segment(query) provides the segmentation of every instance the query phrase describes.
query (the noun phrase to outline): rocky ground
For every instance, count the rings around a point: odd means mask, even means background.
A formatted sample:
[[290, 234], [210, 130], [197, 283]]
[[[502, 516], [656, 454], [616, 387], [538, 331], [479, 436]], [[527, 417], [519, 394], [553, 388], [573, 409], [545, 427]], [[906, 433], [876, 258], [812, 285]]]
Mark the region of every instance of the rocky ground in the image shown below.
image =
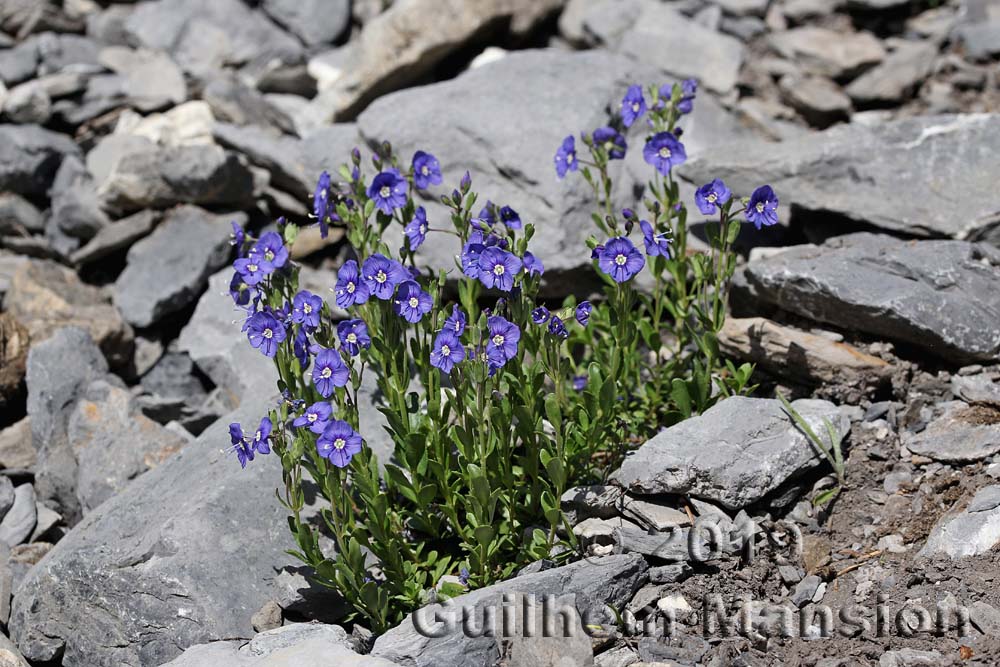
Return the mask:
[[[991, 0], [283, 0], [0, 0], [0, 625], [0, 664], [68, 667], [180, 665], [552, 665], [993, 665], [1000, 659], [1000, 431], [1000, 171], [1000, 3]], [[627, 86], [690, 77], [702, 83], [683, 135], [690, 159], [679, 171], [684, 193], [717, 176], [739, 193], [767, 181], [781, 196], [781, 225], [739, 237], [741, 262], [721, 343], [729, 357], [757, 363], [758, 398], [733, 398], [659, 435], [635, 452], [605, 486], [572, 490], [564, 499], [587, 558], [557, 569], [538, 562], [516, 579], [459, 598], [469, 608], [498, 606], [508, 591], [573, 595], [574, 623], [601, 626], [570, 638], [423, 637], [409, 620], [373, 642], [363, 628], [334, 626], [346, 610], [331, 593], [314, 588], [290, 556], [283, 511], [273, 496], [279, 465], [265, 458], [243, 472], [223, 451], [229, 421], [252, 421], [272, 399], [274, 371], [240, 336], [227, 293], [230, 220], [259, 230], [281, 215], [305, 222], [317, 173], [343, 163], [352, 147], [390, 142], [405, 155], [420, 147], [438, 155], [450, 184], [469, 169], [484, 196], [513, 203], [538, 229], [532, 250], [546, 263], [545, 294], [556, 297], [593, 286], [581, 247], [590, 232], [585, 184], [555, 181], [551, 155], [565, 134], [605, 124]], [[830, 419], [847, 448], [847, 487], [833, 502], [817, 507], [810, 500], [834, 483], [829, 469], [782, 414], [774, 390], [802, 399], [795, 406], [816, 425]], [[336, 230], [326, 241], [310, 229], [292, 249], [309, 289], [324, 294], [346, 249]], [[621, 194], [643, 188], [645, 167], [635, 150], [617, 172]], [[389, 449], [372, 398], [363, 407], [364, 433], [377, 452]], [[744, 623], [728, 632], [703, 627], [705, 609], [736, 619], [742, 605]], [[428, 265], [446, 265], [454, 249], [428, 244], [421, 249]], [[965, 632], [935, 624], [958, 610], [968, 612]], [[830, 638], [811, 614], [826, 607], [836, 621]], [[674, 618], [673, 638], [639, 629]], [[598, 613], [607, 603], [623, 612], [616, 625]], [[785, 632], [781, 608], [795, 618]]]

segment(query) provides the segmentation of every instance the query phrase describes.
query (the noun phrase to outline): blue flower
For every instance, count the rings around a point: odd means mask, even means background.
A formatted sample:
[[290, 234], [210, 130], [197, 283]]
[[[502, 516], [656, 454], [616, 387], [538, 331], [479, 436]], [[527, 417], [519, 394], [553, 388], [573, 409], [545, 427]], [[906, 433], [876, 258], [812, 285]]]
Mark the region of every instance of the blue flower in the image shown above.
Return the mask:
[[410, 277], [408, 272], [398, 261], [392, 260], [380, 254], [375, 254], [364, 261], [361, 274], [368, 286], [369, 291], [377, 298], [384, 301], [390, 300], [397, 285]]
[[245, 239], [245, 233], [242, 227], [236, 221], [231, 221], [232, 231], [233, 229], [232, 238], [232, 245], [236, 247], [238, 257], [242, 257], [243, 251], [243, 246]]
[[267, 276], [274, 270], [264, 270], [267, 268], [260, 263], [261, 259], [258, 255], [251, 253], [250, 257], [240, 258], [234, 261], [233, 266], [237, 273], [241, 276], [242, 282], [249, 286], [256, 286]]
[[293, 298], [293, 308], [291, 317], [293, 322], [298, 323], [311, 330], [315, 329], [319, 326], [321, 313], [323, 302], [319, 296], [315, 295], [308, 291], [302, 290], [297, 293]]
[[238, 271], [234, 273], [229, 286], [229, 292], [236, 306], [247, 306], [256, 293], [256, 289], [249, 286], [245, 281], [242, 275]]
[[271, 231], [264, 233], [250, 251], [250, 257], [256, 256], [257, 261], [262, 266], [265, 273], [270, 273], [277, 269], [281, 268], [286, 264], [289, 257], [289, 251], [285, 246], [281, 237], [277, 232]]
[[360, 319], [352, 319], [342, 321], [338, 324], [337, 329], [338, 337], [344, 350], [351, 356], [355, 356], [359, 354], [361, 349], [368, 349], [371, 344], [371, 339], [365, 322]]
[[702, 214], [706, 215], [710, 215], [716, 212], [720, 206], [729, 200], [731, 196], [731, 192], [721, 179], [714, 179], [714, 180], [700, 187], [695, 194], [695, 203]]
[[329, 173], [327, 171], [323, 171], [318, 179], [313, 198], [313, 212], [319, 223], [322, 238], [326, 238], [328, 234], [328, 217], [331, 210], [330, 194], [331, 180]]
[[554, 161], [557, 174], [559, 179], [563, 179], [568, 171], [578, 171], [578, 164], [575, 146], [575, 138], [571, 135], [565, 138], [554, 156]]
[[480, 255], [478, 261], [480, 281], [488, 288], [495, 288], [501, 291], [508, 292], [513, 288], [515, 278], [520, 272], [523, 266], [522, 262], [518, 257], [511, 253], [496, 247], [487, 247]]
[[577, 305], [575, 312], [575, 318], [580, 325], [585, 327], [588, 325], [592, 309], [592, 304], [588, 301], [584, 301]]
[[509, 206], [504, 206], [500, 208], [499, 213], [500, 220], [504, 223], [506, 227], [513, 230], [517, 230], [522, 228], [522, 222], [517, 212]]
[[422, 290], [419, 284], [411, 280], [400, 283], [394, 302], [394, 308], [396, 313], [410, 323], [419, 322], [425, 314], [429, 313], [434, 304], [431, 296]]
[[308, 349], [308, 335], [305, 328], [301, 326], [293, 342], [293, 353], [300, 365], [301, 370], [305, 370], [308, 366], [310, 357]]
[[457, 336], [461, 336], [464, 332], [467, 322], [467, 315], [461, 310], [457, 304], [454, 304], [452, 313], [445, 321], [443, 325], [443, 330], [449, 331], [453, 333]]
[[542, 275], [544, 271], [543, 263], [529, 251], [525, 251], [523, 261], [524, 268], [529, 275]]
[[628, 89], [621, 103], [621, 115], [624, 126], [628, 128], [645, 113], [647, 108], [640, 85], [632, 85]]
[[625, 137], [614, 129], [610, 127], [602, 127], [597, 129], [593, 132], [592, 139], [594, 145], [601, 147], [607, 152], [609, 159], [624, 159], [627, 148]]
[[271, 421], [267, 416], [261, 419], [253, 440], [249, 444], [258, 454], [265, 455], [269, 454], [271, 450], [271, 441], [270, 436], [273, 426]]
[[640, 220], [639, 224], [643, 234], [646, 254], [650, 256], [662, 256], [666, 258], [670, 258], [670, 251], [669, 240], [665, 234], [656, 235], [653, 227], [647, 220]]
[[428, 228], [425, 209], [421, 206], [415, 210], [413, 219], [404, 227], [404, 232], [409, 241], [409, 247], [411, 251], [416, 249], [424, 242]]
[[442, 183], [442, 176], [439, 163], [436, 157], [432, 154], [421, 151], [417, 151], [413, 157], [412, 163], [414, 183], [416, 189], [425, 190], [431, 185], [438, 185]]
[[332, 415], [332, 406], [326, 401], [314, 403], [305, 410], [304, 414], [296, 418], [291, 424], [297, 428], [306, 427], [312, 432], [316, 434], [322, 434]]
[[519, 328], [513, 323], [498, 315], [488, 317], [487, 323], [488, 336], [486, 351], [488, 356], [492, 350], [497, 359], [501, 358], [504, 360], [499, 364], [492, 364], [502, 366], [503, 364], [516, 356], [521, 333]]
[[332, 349], [320, 348], [315, 360], [312, 375], [314, 385], [322, 397], [327, 398], [333, 394], [335, 387], [342, 387], [347, 385], [350, 373], [339, 352]]
[[645, 145], [643, 151], [644, 160], [655, 167], [661, 174], [667, 175], [672, 167], [682, 165], [686, 160], [686, 152], [683, 144], [679, 142], [671, 132], [661, 132], [652, 136]]
[[270, 358], [275, 357], [279, 344], [285, 340], [287, 333], [283, 324], [271, 314], [265, 311], [260, 311], [252, 315], [247, 322], [247, 334], [251, 346], [259, 350], [266, 356]]
[[346, 421], [338, 420], [333, 420], [326, 427], [316, 444], [318, 453], [323, 457], [328, 459], [335, 467], [344, 468], [349, 464], [354, 455], [361, 452], [363, 441], [361, 437]]
[[679, 112], [683, 114], [687, 114], [691, 112], [693, 108], [693, 103], [697, 89], [697, 81], [693, 79], [686, 79], [681, 84], [682, 94], [677, 106]]
[[250, 447], [243, 433], [240, 423], [231, 423], [229, 426], [229, 432], [231, 437], [232, 449], [236, 453], [242, 468], [246, 467], [247, 462], [254, 460], [254, 449]]
[[461, 255], [461, 261], [464, 274], [468, 277], [473, 278], [477, 278], [480, 272], [479, 265], [479, 260], [482, 253], [486, 248], [483, 233], [477, 230], [473, 230], [468, 240], [464, 245]]
[[599, 268], [616, 282], [620, 283], [628, 281], [640, 271], [645, 266], [645, 260], [629, 239], [625, 237], [617, 237], [608, 241], [599, 253], [598, 260]]
[[377, 208], [387, 215], [391, 215], [394, 209], [405, 207], [407, 200], [407, 185], [406, 180], [402, 178], [397, 170], [393, 169], [381, 172], [374, 177], [367, 190], [367, 197], [374, 201]]
[[548, 324], [548, 332], [553, 335], [563, 338], [568, 338], [569, 333], [560, 317], [553, 315]]
[[430, 354], [430, 364], [447, 374], [451, 372], [455, 365], [465, 359], [466, 352], [460, 341], [459, 337], [452, 331], [445, 327], [436, 337], [433, 348]]
[[588, 377], [584, 375], [578, 375], [573, 378], [572, 382], [574, 390], [579, 392], [584, 390], [587, 386], [588, 382]]
[[550, 312], [545, 306], [539, 306], [532, 311], [531, 316], [533, 322], [538, 325], [546, 324], [550, 316]]
[[347, 260], [338, 271], [338, 278], [334, 289], [337, 305], [345, 309], [354, 305], [363, 304], [367, 301], [370, 295], [369, 287], [360, 274], [357, 262], [353, 260]]
[[770, 226], [778, 223], [777, 209], [779, 201], [772, 188], [767, 184], [756, 189], [751, 196], [745, 212], [746, 219], [755, 225], [758, 230], [765, 226]]
[[485, 204], [479, 213], [477, 218], [473, 219], [474, 225], [479, 229], [485, 231], [487, 227], [491, 227], [495, 225], [496, 221], [495, 214], [495, 206], [492, 201], [487, 200]]

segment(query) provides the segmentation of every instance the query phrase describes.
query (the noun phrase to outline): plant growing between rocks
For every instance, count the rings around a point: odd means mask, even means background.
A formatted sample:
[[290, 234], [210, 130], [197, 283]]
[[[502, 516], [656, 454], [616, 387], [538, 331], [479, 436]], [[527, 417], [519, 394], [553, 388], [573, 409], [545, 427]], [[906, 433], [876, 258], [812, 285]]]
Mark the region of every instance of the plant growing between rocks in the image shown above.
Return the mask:
[[[752, 366], [735, 366], [721, 358], [715, 336], [724, 323], [726, 291], [737, 261], [732, 246], [741, 227], [740, 212], [758, 228], [776, 223], [777, 196], [765, 185], [739, 204], [719, 179], [697, 190], [696, 206], [718, 220], [708, 226], [709, 254], [687, 252], [687, 213], [671, 170], [686, 159], [678, 121], [691, 110], [696, 88], [691, 81], [661, 88], [629, 87], [614, 125], [581, 136], [590, 158], [577, 157], [575, 137], [567, 136], [554, 157], [558, 177], [579, 171], [595, 191], [597, 235], [588, 241], [595, 267], [606, 283], [604, 298], [593, 303], [569, 298], [556, 309], [537, 300], [544, 267], [528, 248], [536, 227], [508, 205], [481, 205], [468, 172], [451, 194], [440, 197], [450, 220], [433, 221], [415, 196], [443, 183], [436, 157], [418, 150], [407, 164], [384, 143], [371, 158], [375, 173], [367, 177], [357, 148], [335, 184], [326, 171], [318, 178], [313, 211], [324, 236], [330, 224], [342, 225], [356, 257], [342, 264], [333, 290], [337, 307], [350, 315], [338, 322], [324, 298], [298, 288], [298, 269], [287, 252], [299, 229], [285, 220], [255, 240], [233, 224], [238, 257], [231, 285], [232, 300], [247, 313], [243, 328], [252, 346], [275, 361], [282, 398], [250, 435], [238, 423], [230, 426], [233, 449], [242, 465], [273, 451], [282, 462], [284, 489], [280, 494], [298, 548], [292, 553], [312, 568], [316, 581], [339, 591], [372, 629], [380, 634], [426, 602], [499, 581], [540, 558], [572, 557], [574, 537], [559, 503], [568, 487], [603, 479], [631, 446], [667, 425], [707, 409], [720, 397], [747, 392]], [[610, 161], [623, 158], [628, 147], [623, 131], [644, 117], [650, 128], [642, 154], [655, 171], [641, 213], [613, 208]], [[378, 461], [360, 433], [359, 398], [366, 375], [374, 375], [394, 450], [389, 461]], [[461, 248], [452, 271], [420, 268], [418, 248], [434, 235]], [[317, 518], [306, 507], [313, 492], [324, 499]], [[395, 226], [403, 230], [402, 248], [389, 247]], [[646, 267], [652, 284], [637, 284]], [[644, 253], [629, 237], [639, 231]], [[333, 540], [333, 553], [322, 547], [324, 536]]]

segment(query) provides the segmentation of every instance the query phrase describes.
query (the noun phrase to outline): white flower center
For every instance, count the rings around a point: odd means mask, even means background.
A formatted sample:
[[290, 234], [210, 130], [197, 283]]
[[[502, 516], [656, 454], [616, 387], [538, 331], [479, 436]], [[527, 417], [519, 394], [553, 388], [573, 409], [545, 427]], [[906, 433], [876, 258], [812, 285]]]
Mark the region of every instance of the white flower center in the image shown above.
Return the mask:
[[259, 441], [260, 439], [261, 441], [261, 432], [258, 430], [255, 435], [255, 440]]
[[333, 443], [333, 447], [338, 450], [342, 450], [346, 445], [346, 441], [342, 438], [337, 438]]
[[716, 193], [712, 192], [711, 191], [706, 198], [708, 202], [712, 203], [716, 203], [717, 197]]
[[311, 423], [315, 422], [318, 418], [318, 415], [315, 413], [308, 413], [307, 416], [307, 420]]
[[638, 113], [640, 108], [640, 104], [637, 102], [633, 102], [632, 105], [632, 109], [633, 113]]
[[303, 307], [303, 312], [306, 314], [310, 314], [312, 311], [312, 307], [307, 302]]
[[273, 250], [269, 249], [265, 251], [265, 257], [268, 261], [272, 261], [274, 259], [274, 255]]
[[348, 342], [353, 344], [357, 342], [357, 335], [353, 332], [348, 334], [346, 338]]
[[668, 148], [664, 146], [659, 149], [659, 156], [664, 159], [670, 158], [671, 152]]
[[383, 270], [379, 270], [375, 277], [376, 281], [381, 284], [387, 280], [387, 276]]
[[347, 285], [346, 290], [349, 294], [353, 294], [356, 288], [355, 289], [355, 284], [353, 281], [349, 281]]
[[504, 336], [500, 334], [497, 334], [493, 336], [492, 341], [496, 346], [502, 346], [504, 342]]
[[417, 308], [419, 304], [419, 300], [415, 297], [410, 297], [408, 301], [408, 305], [412, 308]]
[[765, 206], [764, 202], [760, 202], [756, 204], [756, 209], [758, 213], [763, 213]]
[[273, 332], [271, 328], [265, 328], [262, 334], [264, 338], [271, 339], [273, 336]]
[[446, 357], [449, 357], [451, 352], [450, 347], [446, 344], [442, 346], [441, 351], [442, 355]]
[[624, 266], [627, 262], [627, 257], [623, 254], [618, 254], [614, 260], [615, 264], [619, 266]]
[[427, 165], [423, 165], [421, 168], [421, 174], [425, 176], [429, 175], [429, 169]]
[[571, 152], [571, 153], [567, 154], [566, 158], [566, 162], [568, 163], [572, 163], [573, 162], [575, 158], [575, 154]]
[[427, 226], [425, 224], [421, 224], [419, 227], [419, 231], [421, 235], [425, 234], [427, 230]]
[[326, 367], [322, 370], [321, 374], [321, 378], [327, 379], [331, 377], [332, 375], [332, 371], [330, 367]]
[[379, 193], [382, 198], [388, 198], [391, 193], [391, 190], [389, 186], [384, 186], [380, 189]]
[[258, 265], [254, 264], [248, 264], [247, 267], [250, 272], [256, 272], [258, 269]]
[[505, 270], [505, 269], [504, 265], [500, 264], [498, 264], [494, 266], [493, 272], [496, 276], [500, 276], [504, 274]]

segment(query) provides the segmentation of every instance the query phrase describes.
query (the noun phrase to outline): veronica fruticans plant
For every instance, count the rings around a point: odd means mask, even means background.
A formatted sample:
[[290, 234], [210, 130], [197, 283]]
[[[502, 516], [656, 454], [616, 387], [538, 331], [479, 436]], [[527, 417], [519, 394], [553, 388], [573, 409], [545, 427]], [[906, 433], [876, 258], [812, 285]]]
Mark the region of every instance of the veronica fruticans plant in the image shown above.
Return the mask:
[[[330, 223], [342, 225], [357, 257], [342, 264], [332, 289], [336, 306], [349, 314], [337, 323], [325, 299], [298, 288], [298, 272], [285, 247], [298, 234], [296, 226], [279, 219], [278, 230], [253, 239], [234, 226], [238, 254], [231, 290], [235, 303], [247, 311], [243, 328], [251, 345], [276, 362], [283, 399], [263, 420], [251, 438], [236, 423], [231, 426], [232, 443], [242, 465], [272, 451], [281, 459], [289, 524], [299, 548], [292, 553], [313, 568], [317, 580], [340, 591], [377, 633], [425, 602], [432, 587], [445, 596], [509, 576], [516, 568], [552, 553], [564, 523], [558, 500], [569, 484], [586, 474], [595, 442], [603, 442], [618, 428], [608, 407], [619, 392], [613, 379], [595, 365], [581, 366], [568, 357], [568, 337], [587, 326], [593, 309], [587, 301], [553, 313], [534, 302], [544, 265], [527, 248], [534, 231], [513, 208], [487, 202], [478, 212], [468, 173], [452, 194], [440, 197], [448, 216], [434, 222], [414, 195], [443, 182], [435, 156], [419, 150], [404, 167], [386, 144], [372, 159], [375, 173], [366, 178], [357, 149], [336, 184], [326, 172], [319, 177], [313, 211], [324, 234]], [[379, 462], [365, 440], [359, 412], [366, 375], [374, 378], [392, 447], [391, 459]], [[421, 271], [415, 251], [432, 237], [458, 250], [452, 275], [457, 301], [445, 301], [446, 272]], [[317, 519], [307, 516], [306, 491], [311, 485], [324, 500]], [[438, 585], [444, 574], [459, 574], [461, 585]], [[323, 548], [324, 534], [334, 548]]]
[[[753, 367], [747, 364], [737, 367], [720, 357], [716, 336], [723, 326], [729, 285], [737, 263], [733, 245], [741, 228], [740, 213], [757, 227], [776, 224], [778, 200], [769, 186], [763, 186], [738, 205], [728, 187], [718, 178], [696, 190], [695, 203], [701, 214], [714, 217], [705, 226], [710, 252], [691, 252], [688, 247], [688, 209], [681, 200], [673, 169], [687, 161], [679, 120], [692, 111], [698, 85], [691, 79], [675, 85], [643, 89], [637, 85], [630, 86], [621, 102], [619, 115], [611, 125], [580, 136], [588, 157], [579, 156], [575, 136], [566, 136], [553, 158], [559, 179], [578, 171], [593, 189], [597, 208], [591, 218], [601, 234], [589, 240], [596, 266], [607, 284], [605, 295], [610, 308], [597, 310], [591, 327], [576, 338], [576, 353], [615, 374], [624, 390], [617, 403], [619, 417], [627, 422], [627, 433], [639, 440], [658, 428], [707, 409], [718, 397], [746, 391]], [[643, 119], [647, 125], [642, 148], [643, 160], [653, 168], [641, 214], [631, 207], [616, 212], [612, 204], [613, 181], [610, 164], [625, 157], [628, 148], [625, 133]], [[629, 237], [635, 232], [642, 234], [642, 252]], [[645, 282], [635, 285], [645, 269]]]

